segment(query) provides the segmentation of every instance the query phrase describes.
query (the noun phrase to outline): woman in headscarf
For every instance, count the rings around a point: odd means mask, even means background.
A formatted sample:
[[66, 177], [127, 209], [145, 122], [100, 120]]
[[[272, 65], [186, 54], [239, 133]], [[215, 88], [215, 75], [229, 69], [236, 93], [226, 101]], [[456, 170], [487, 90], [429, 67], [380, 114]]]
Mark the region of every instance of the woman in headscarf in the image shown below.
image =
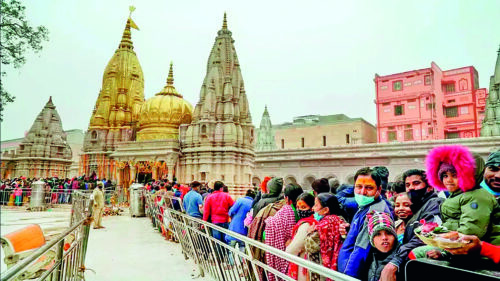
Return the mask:
[[[297, 221], [296, 205], [296, 201], [299, 195], [303, 193], [302, 189], [299, 185], [293, 184], [288, 184], [285, 189], [284, 193], [286, 205], [281, 208], [275, 215], [266, 219], [265, 234], [265, 244], [272, 246], [280, 250], [284, 251], [286, 247], [286, 242], [292, 238], [292, 231]], [[266, 264], [287, 275], [288, 261], [267, 252], [266, 253]], [[268, 280], [272, 281], [276, 280], [274, 274], [268, 272]]]
[[[314, 226], [317, 222], [314, 218], [314, 212], [312, 209], [315, 203], [315, 197], [309, 193], [302, 193], [297, 199], [296, 207], [299, 220], [292, 230], [292, 240], [286, 248], [286, 252], [307, 259], [307, 255], [305, 249], [305, 239], [308, 233], [309, 226]], [[308, 274], [308, 270], [293, 263], [290, 263], [288, 271], [288, 275], [296, 280], [303, 281], [307, 280]]]
[[[346, 217], [345, 213], [341, 209], [336, 196], [330, 193], [321, 193], [316, 197], [314, 207], [313, 205], [314, 217], [318, 222], [315, 226], [313, 231], [306, 239], [306, 251], [311, 254], [310, 259], [317, 262], [320, 261], [323, 266], [333, 270], [337, 270], [337, 261], [339, 252], [343, 242], [339, 229], [340, 225], [345, 222], [344, 217]], [[311, 280], [319, 280], [319, 276], [316, 274], [311, 274]], [[319, 254], [320, 259], [316, 258]]]

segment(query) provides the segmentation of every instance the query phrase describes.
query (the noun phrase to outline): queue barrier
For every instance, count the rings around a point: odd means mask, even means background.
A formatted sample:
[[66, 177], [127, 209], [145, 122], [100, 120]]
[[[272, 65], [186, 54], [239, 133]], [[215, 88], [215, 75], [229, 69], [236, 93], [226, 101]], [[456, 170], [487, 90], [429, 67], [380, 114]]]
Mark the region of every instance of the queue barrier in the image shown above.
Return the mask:
[[[8, 258], [7, 251], [14, 254], [19, 249], [18, 258], [13, 263], [9, 264], [7, 270], [1, 274], [1, 281], [7, 281], [30, 280], [34, 279], [39, 280], [84, 280], [85, 265], [85, 259], [90, 229], [92, 209], [93, 203], [89, 196], [77, 192], [73, 201], [73, 206], [70, 226], [58, 236], [49, 241], [45, 241], [45, 237], [40, 237], [41, 230], [38, 225], [38, 232], [35, 227], [17, 233], [8, 234], [2, 237], [2, 245], [6, 251], [6, 258]], [[28, 242], [26, 239], [19, 239], [27, 235], [38, 240], [39, 244], [31, 241], [27, 244], [21, 245], [17, 245]], [[29, 251], [27, 256], [20, 254], [25, 252]], [[19, 236], [20, 233], [24, 235]]]
[[[330, 269], [313, 262], [285, 252], [265, 244], [216, 225], [188, 215], [183, 212], [181, 199], [164, 195], [160, 196], [152, 194], [146, 194], [147, 201], [148, 216], [158, 215], [160, 211], [160, 206], [164, 208], [163, 221], [155, 219], [155, 223], [162, 223], [161, 227], [172, 230], [180, 243], [185, 257], [192, 259], [197, 264], [201, 276], [207, 274], [216, 280], [240, 280], [263, 281], [282, 280], [295, 281], [292, 277], [269, 266], [264, 262], [254, 258], [252, 253], [257, 249], [281, 258], [288, 263], [294, 263], [303, 268], [307, 269], [310, 274], [315, 274], [323, 280], [327, 279], [339, 281], [353, 281], [357, 279]], [[220, 240], [213, 237], [215, 233], [235, 237], [239, 242], [234, 247]], [[171, 203], [168, 207], [168, 203], [179, 202], [180, 208], [176, 211]]]

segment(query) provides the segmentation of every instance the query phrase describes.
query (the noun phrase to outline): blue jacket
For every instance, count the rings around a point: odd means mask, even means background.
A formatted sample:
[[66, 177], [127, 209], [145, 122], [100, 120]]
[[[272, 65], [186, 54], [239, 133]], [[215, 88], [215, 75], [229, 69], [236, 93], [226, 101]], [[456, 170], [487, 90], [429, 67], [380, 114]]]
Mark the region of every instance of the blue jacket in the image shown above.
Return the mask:
[[[229, 216], [231, 217], [231, 221], [229, 226], [229, 230], [233, 231], [242, 235], [246, 237], [248, 230], [244, 225], [244, 220], [247, 214], [252, 207], [253, 199], [247, 196], [248, 197], [239, 198], [235, 203], [229, 210]], [[225, 241], [228, 243], [233, 240], [238, 240], [232, 236], [226, 235]]]
[[338, 258], [338, 271], [353, 277], [359, 279], [366, 275], [367, 266], [367, 259], [369, 255], [371, 247], [366, 218], [367, 213], [374, 210], [391, 214], [392, 218], [392, 212], [387, 202], [379, 197], [373, 203], [358, 209], [350, 225], [350, 229], [344, 242], [340, 250]]

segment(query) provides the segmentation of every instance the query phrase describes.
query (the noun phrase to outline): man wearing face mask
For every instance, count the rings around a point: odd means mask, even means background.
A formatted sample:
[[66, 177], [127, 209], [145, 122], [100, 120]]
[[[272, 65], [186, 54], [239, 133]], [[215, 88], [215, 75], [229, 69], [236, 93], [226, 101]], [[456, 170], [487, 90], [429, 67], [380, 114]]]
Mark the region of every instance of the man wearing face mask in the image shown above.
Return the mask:
[[357, 170], [354, 178], [355, 182], [354, 191], [354, 197], [359, 207], [350, 224], [346, 223], [340, 225], [340, 231], [341, 235], [346, 236], [338, 257], [338, 271], [359, 279], [365, 275], [367, 259], [371, 248], [370, 239], [368, 231], [368, 224], [366, 218], [366, 214], [372, 211], [376, 211], [390, 214], [392, 217], [392, 212], [389, 205], [381, 196], [382, 189], [381, 182], [381, 176], [375, 171], [367, 167]]
[[410, 207], [414, 215], [407, 223], [401, 247], [397, 251], [393, 258], [384, 268], [381, 274], [381, 280], [395, 280], [398, 269], [403, 270], [405, 264], [408, 260], [408, 254], [414, 249], [425, 244], [415, 235], [414, 231], [419, 225], [419, 221], [423, 219], [427, 222], [436, 222], [441, 224], [440, 213], [440, 206], [444, 200], [435, 193], [433, 187], [428, 184], [425, 171], [416, 169], [410, 169], [403, 174], [403, 180], [405, 183], [406, 190], [412, 203]]

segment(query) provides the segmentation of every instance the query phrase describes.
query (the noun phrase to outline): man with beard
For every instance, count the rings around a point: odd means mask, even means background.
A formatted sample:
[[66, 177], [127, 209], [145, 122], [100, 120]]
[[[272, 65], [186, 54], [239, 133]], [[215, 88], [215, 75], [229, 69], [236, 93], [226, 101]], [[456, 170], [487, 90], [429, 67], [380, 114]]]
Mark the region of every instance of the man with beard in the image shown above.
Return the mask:
[[414, 231], [419, 225], [419, 221], [423, 219], [427, 222], [436, 222], [441, 223], [440, 214], [440, 206], [444, 199], [437, 196], [433, 187], [428, 184], [425, 171], [416, 169], [407, 170], [403, 175], [403, 180], [405, 183], [406, 191], [409, 195], [412, 204], [410, 207], [414, 216], [408, 220], [404, 234], [402, 245], [397, 251], [393, 258], [384, 268], [381, 274], [381, 281], [392, 280], [396, 280], [396, 274], [398, 270], [404, 270], [404, 266], [408, 259], [409, 253], [415, 248], [425, 245], [415, 234]]
[[490, 193], [494, 195], [497, 200], [500, 204], [500, 151], [496, 151], [491, 153], [488, 158], [485, 164], [486, 167], [484, 173], [484, 181], [481, 185], [484, 189], [488, 190]]

